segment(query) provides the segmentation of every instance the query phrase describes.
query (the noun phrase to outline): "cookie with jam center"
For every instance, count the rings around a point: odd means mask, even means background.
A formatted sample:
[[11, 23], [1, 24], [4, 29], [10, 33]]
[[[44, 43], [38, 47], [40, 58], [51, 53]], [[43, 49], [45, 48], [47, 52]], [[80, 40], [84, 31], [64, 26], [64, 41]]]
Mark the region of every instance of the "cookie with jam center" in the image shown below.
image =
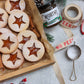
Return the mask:
[[23, 49], [23, 55], [26, 60], [31, 62], [35, 62], [40, 60], [43, 56], [45, 52], [45, 49], [43, 45], [40, 41], [36, 40], [31, 40], [29, 41], [28, 41], [24, 44]]
[[2, 54], [2, 62], [6, 68], [11, 69], [17, 69], [18, 68], [22, 65], [24, 61], [24, 57], [23, 57], [21, 52], [18, 48], [16, 51], [10, 54]]
[[0, 28], [2, 28], [6, 26], [7, 25], [8, 15], [6, 11], [4, 9], [0, 8]]
[[25, 10], [25, 1], [23, 0], [6, 0], [5, 4], [5, 8], [8, 13], [11, 14], [12, 11], [20, 10], [23, 11]]
[[32, 39], [36, 39], [37, 41], [37, 37], [34, 32], [33, 32], [29, 30], [25, 30], [21, 32], [18, 34], [19, 47], [18, 45], [19, 49], [23, 50], [22, 49], [24, 44], [28, 41]]
[[16, 35], [15, 35], [12, 33], [5, 33], [7, 34], [2, 34], [0, 37], [0, 52], [6, 54], [14, 52], [18, 47], [18, 45], [19, 43], [17, 38]]
[[9, 15], [8, 24], [10, 28], [10, 29], [16, 32], [20, 32], [27, 29], [29, 26], [29, 19], [28, 15], [24, 12], [20, 11], [15, 11], [17, 12], [12, 12], [10, 16]]

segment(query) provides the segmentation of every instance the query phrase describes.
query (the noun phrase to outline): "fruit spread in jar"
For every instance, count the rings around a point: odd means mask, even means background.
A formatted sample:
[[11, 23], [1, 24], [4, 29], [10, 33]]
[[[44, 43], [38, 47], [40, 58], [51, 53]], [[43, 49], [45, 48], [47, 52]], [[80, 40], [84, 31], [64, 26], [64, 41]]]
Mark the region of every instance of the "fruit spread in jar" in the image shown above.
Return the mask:
[[62, 19], [62, 18], [56, 5], [56, 1], [54, 0], [35, 0], [37, 6], [41, 14], [43, 21], [44, 28], [45, 27], [50, 27], [55, 25], [61, 21]]

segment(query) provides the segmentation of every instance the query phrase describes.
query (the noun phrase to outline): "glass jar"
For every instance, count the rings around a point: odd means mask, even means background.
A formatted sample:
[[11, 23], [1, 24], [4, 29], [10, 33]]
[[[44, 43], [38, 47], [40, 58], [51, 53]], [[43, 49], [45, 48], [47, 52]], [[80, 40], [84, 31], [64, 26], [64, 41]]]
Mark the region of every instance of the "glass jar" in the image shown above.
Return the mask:
[[56, 5], [56, 1], [54, 0], [35, 0], [36, 2], [36, 4], [40, 12], [43, 19], [44, 25], [43, 23], [44, 27], [47, 27], [48, 28], [53, 26], [59, 23], [62, 19], [62, 18]]

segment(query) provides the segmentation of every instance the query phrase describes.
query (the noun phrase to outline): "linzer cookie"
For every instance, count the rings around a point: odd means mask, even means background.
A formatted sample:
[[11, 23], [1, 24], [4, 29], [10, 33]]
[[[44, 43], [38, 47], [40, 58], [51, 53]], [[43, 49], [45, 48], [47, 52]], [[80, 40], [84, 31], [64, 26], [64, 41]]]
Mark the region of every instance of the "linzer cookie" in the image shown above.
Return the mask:
[[3, 54], [7, 53], [5, 54], [10, 53], [11, 53], [15, 51], [18, 47], [18, 40], [16, 36], [12, 33], [6, 33], [8, 34], [4, 34], [0, 36], [0, 52], [5, 53]]
[[43, 57], [45, 50], [43, 45], [40, 41], [36, 40], [32, 40], [28, 41], [24, 44], [23, 49], [23, 55], [26, 60], [31, 62], [35, 62], [39, 60]]
[[4, 9], [0, 8], [0, 28], [5, 27], [7, 24], [8, 15]]
[[23, 55], [22, 57], [21, 51], [17, 49], [14, 53], [8, 54], [3, 54], [2, 57], [2, 61], [5, 67], [6, 67], [10, 69], [17, 69], [18, 68], [23, 64], [24, 60]]
[[19, 10], [23, 11], [25, 8], [25, 1], [23, 0], [6, 0], [5, 4], [5, 8], [8, 13], [10, 14], [12, 11]]
[[27, 29], [29, 26], [29, 19], [28, 15], [24, 12], [20, 11], [15, 11], [17, 12], [12, 12], [10, 16], [9, 17], [8, 22], [9, 26], [11, 29], [12, 30], [16, 32], [20, 32]]
[[33, 33], [33, 32], [29, 30], [27, 30], [20, 32], [18, 35], [19, 47], [19, 49], [22, 49], [24, 44], [28, 41], [32, 39], [37, 39], [37, 35], [36, 37], [35, 33]]

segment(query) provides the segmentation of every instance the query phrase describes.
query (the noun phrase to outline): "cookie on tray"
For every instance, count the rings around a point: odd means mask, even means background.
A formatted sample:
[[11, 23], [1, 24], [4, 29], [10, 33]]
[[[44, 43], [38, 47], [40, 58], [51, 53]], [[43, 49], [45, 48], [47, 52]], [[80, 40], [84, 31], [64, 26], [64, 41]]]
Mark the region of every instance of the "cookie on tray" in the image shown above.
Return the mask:
[[19, 45], [18, 40], [16, 36], [17, 35], [15, 35], [12, 33], [7, 33], [0, 36], [0, 52], [6, 54], [14, 52], [18, 47], [18, 43]]
[[24, 44], [28, 41], [32, 39], [36, 39], [37, 41], [37, 36], [35, 35], [36, 34], [29, 30], [25, 30], [21, 32], [18, 34], [19, 47], [19, 49], [23, 50], [22, 49]]
[[23, 55], [26, 60], [31, 62], [35, 62], [40, 60], [43, 56], [45, 52], [45, 49], [43, 45], [40, 41], [36, 40], [31, 40], [29, 41], [28, 41], [24, 44], [23, 49]]
[[24, 61], [24, 57], [23, 57], [21, 52], [18, 48], [16, 51], [10, 54], [2, 54], [2, 62], [6, 68], [11, 69], [17, 69], [18, 68], [22, 65]]
[[28, 15], [24, 12], [20, 11], [18, 11], [11, 13], [11, 15], [9, 17], [8, 22], [9, 26], [11, 29], [12, 30], [16, 32], [20, 32], [27, 29], [29, 26], [29, 19]]
[[6, 0], [5, 4], [5, 8], [6, 10], [9, 14], [13, 11], [19, 10], [24, 11], [25, 9], [25, 1], [23, 0]]
[[0, 28], [2, 28], [6, 26], [7, 25], [8, 15], [4, 9], [0, 8]]

